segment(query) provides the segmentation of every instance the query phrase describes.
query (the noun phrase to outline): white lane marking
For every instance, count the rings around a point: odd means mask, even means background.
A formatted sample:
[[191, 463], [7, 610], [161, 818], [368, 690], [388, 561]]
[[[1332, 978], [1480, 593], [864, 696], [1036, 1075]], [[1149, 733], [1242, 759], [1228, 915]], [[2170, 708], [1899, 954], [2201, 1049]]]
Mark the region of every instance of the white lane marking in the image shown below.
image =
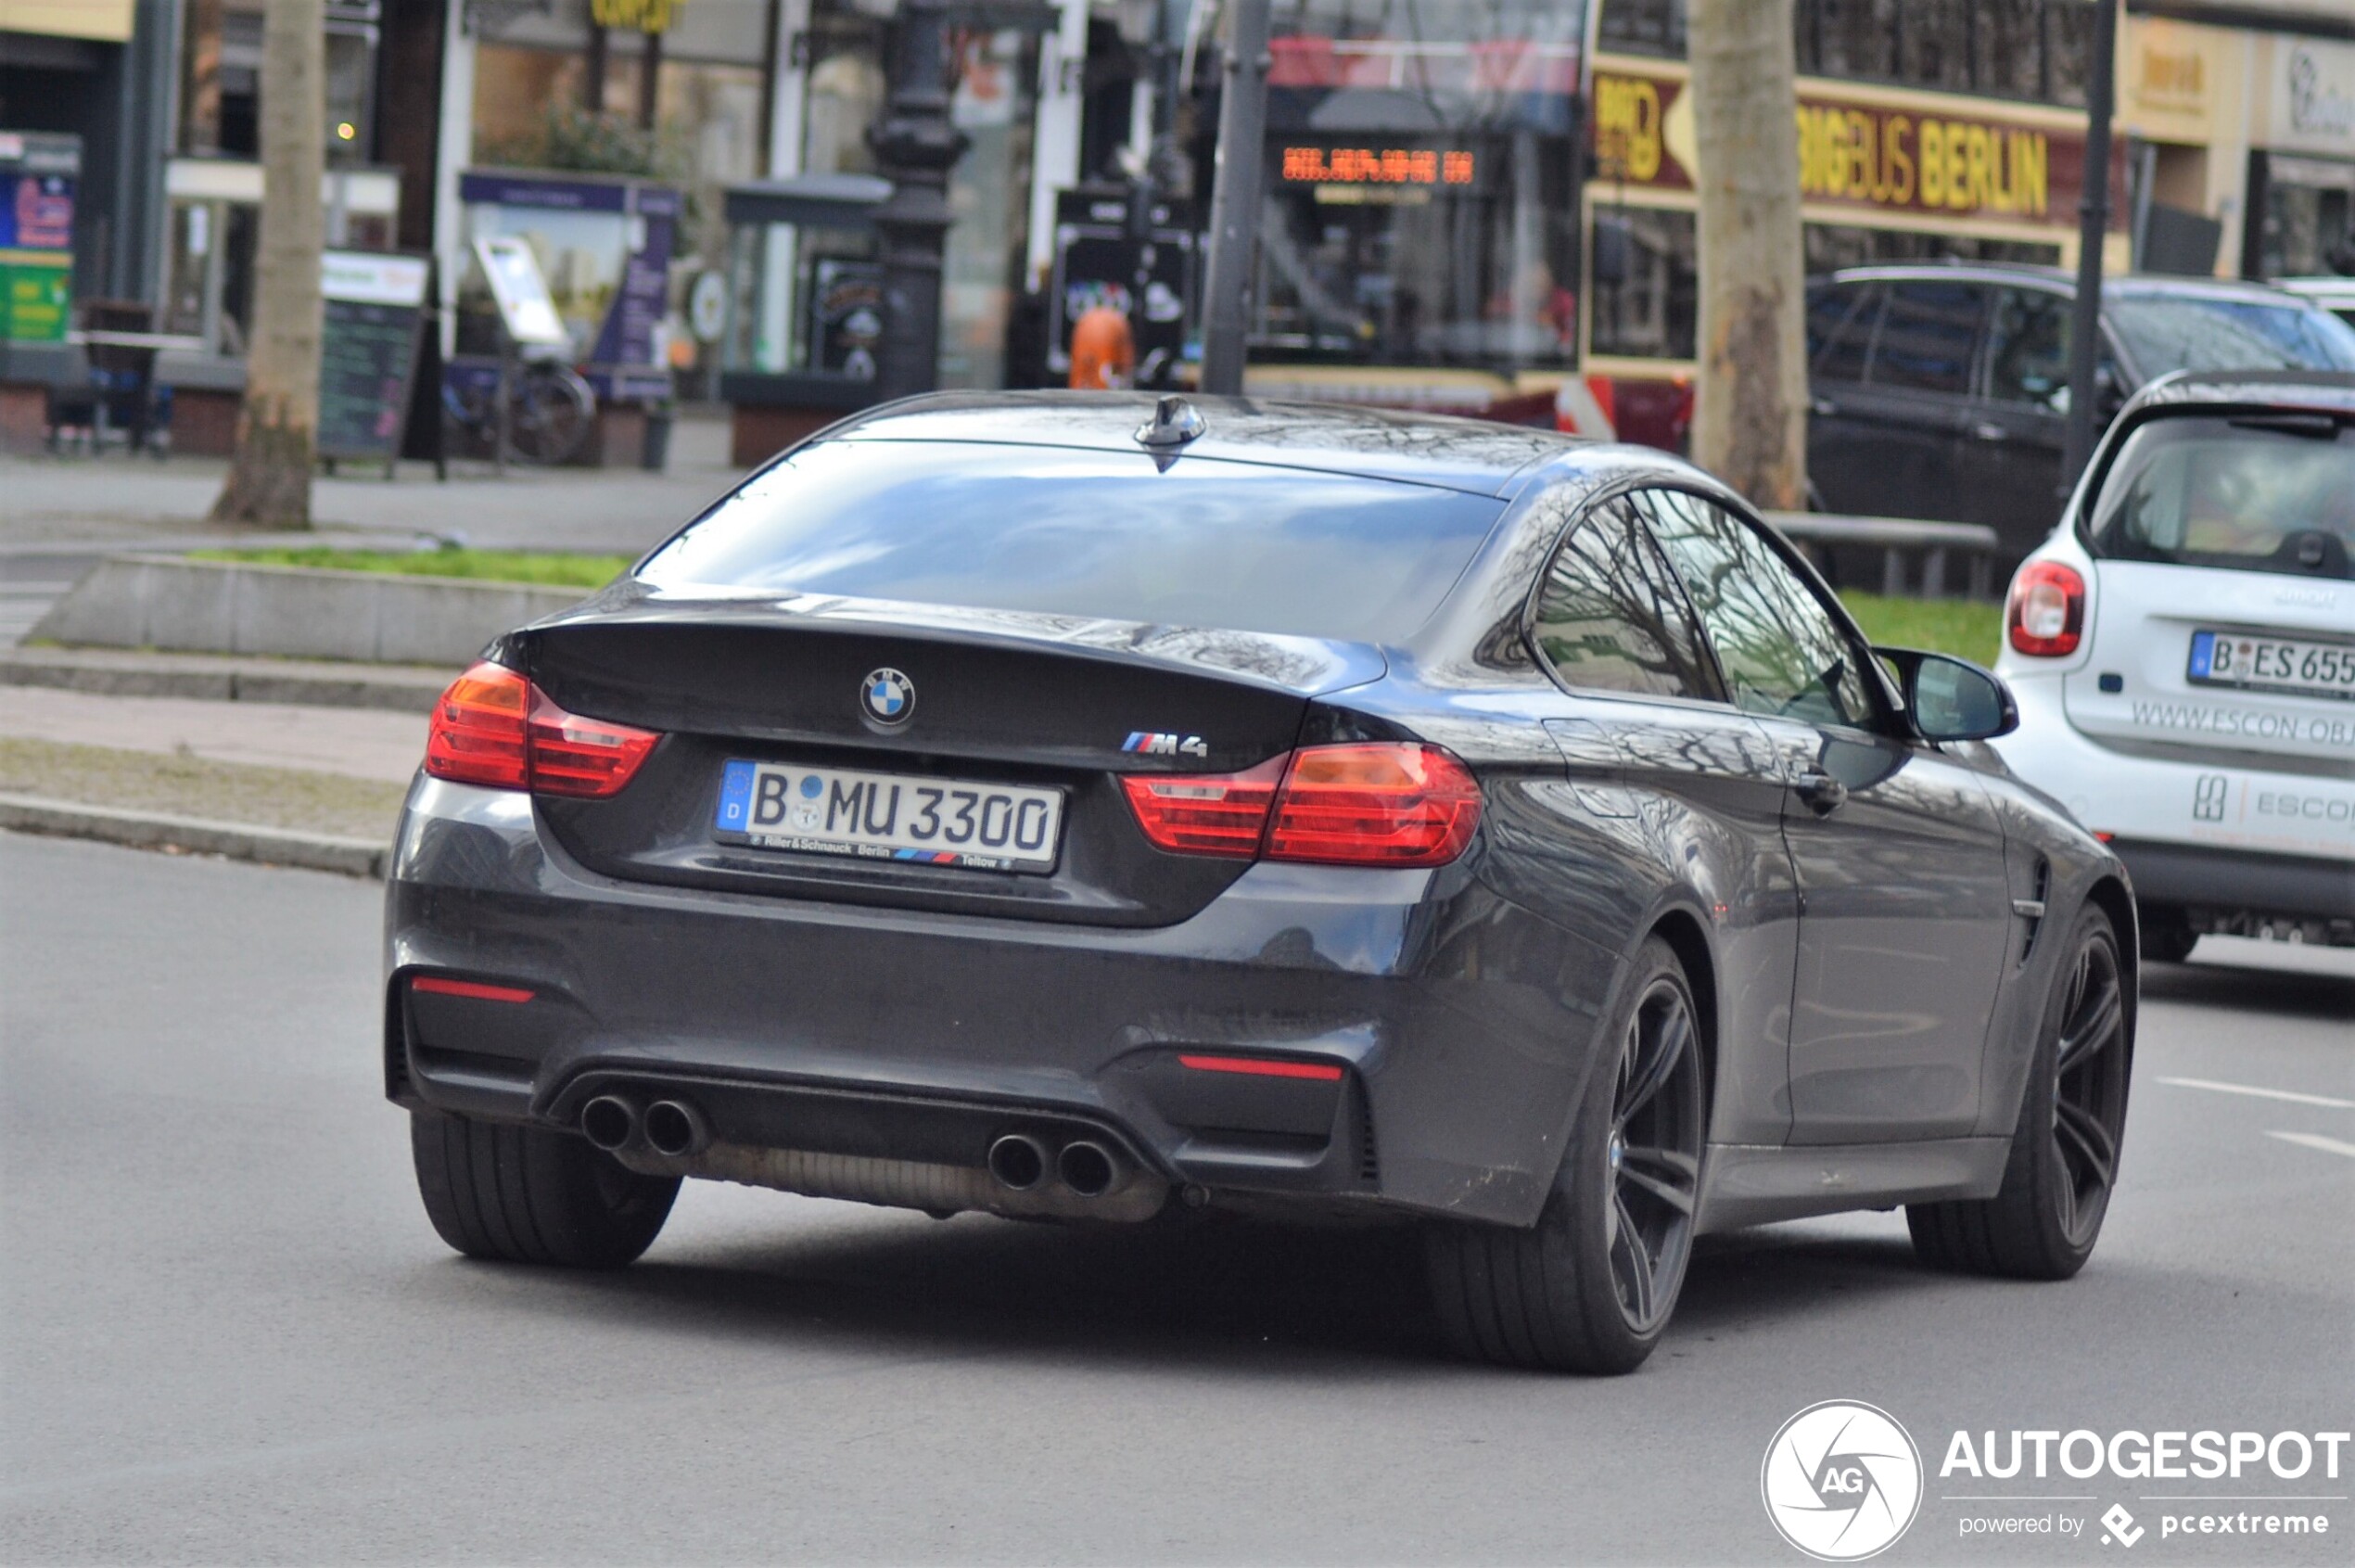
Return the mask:
[[2332, 1108], [2355, 1109], [2355, 1101], [2335, 1098], [2295, 1091], [2192, 1077], [2162, 1077], [2156, 1081], [2167, 1084]]
[[2349, 1142], [2322, 1135], [2299, 1132], [2273, 1130], [2267, 1135], [2295, 1144], [2355, 1158], [2355, 1142]]

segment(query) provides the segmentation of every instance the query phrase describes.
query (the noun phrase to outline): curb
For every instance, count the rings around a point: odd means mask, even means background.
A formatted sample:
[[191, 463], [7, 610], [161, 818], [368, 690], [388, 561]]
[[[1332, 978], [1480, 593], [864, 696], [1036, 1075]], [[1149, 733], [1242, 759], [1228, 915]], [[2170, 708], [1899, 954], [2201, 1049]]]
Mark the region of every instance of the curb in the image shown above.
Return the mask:
[[[0, 684], [60, 689], [110, 696], [151, 696], [337, 708], [428, 714], [455, 671], [375, 671], [361, 668], [348, 671], [299, 667], [284, 670], [265, 668], [270, 660], [222, 660], [219, 656], [168, 656], [146, 658], [127, 654], [102, 656], [70, 650], [22, 647], [0, 651]], [[205, 659], [221, 659], [219, 668], [203, 666]]]
[[31, 640], [104, 647], [352, 662], [465, 667], [489, 644], [514, 628], [578, 605], [590, 595], [575, 588], [192, 559], [136, 553], [107, 555], [50, 607], [28, 635]]
[[299, 832], [0, 794], [0, 829], [47, 835], [83, 838], [138, 848], [180, 849], [245, 860], [384, 880], [390, 854], [389, 845], [359, 838]]

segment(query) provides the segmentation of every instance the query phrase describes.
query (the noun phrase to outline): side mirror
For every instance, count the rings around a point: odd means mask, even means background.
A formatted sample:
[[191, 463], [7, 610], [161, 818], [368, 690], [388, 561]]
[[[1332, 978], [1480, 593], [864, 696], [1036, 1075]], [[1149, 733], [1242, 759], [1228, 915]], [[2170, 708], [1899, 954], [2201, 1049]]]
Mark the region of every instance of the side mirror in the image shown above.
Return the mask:
[[2111, 363], [2100, 363], [2096, 369], [2096, 408], [2103, 421], [2112, 420], [2122, 409], [2127, 400], [2127, 389], [2122, 384], [2118, 371]]
[[1970, 662], [1941, 654], [1902, 648], [1876, 648], [1873, 652], [1898, 670], [1905, 705], [1919, 734], [1933, 742], [1980, 741], [2008, 733], [2018, 726], [2018, 713], [2011, 692], [1996, 675]]

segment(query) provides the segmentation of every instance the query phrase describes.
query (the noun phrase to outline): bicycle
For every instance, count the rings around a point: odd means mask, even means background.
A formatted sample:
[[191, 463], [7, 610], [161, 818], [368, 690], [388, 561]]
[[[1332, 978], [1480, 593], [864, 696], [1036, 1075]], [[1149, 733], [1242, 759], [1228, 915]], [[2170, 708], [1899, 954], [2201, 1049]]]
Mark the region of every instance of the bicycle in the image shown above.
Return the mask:
[[[558, 465], [574, 458], [587, 439], [595, 408], [595, 394], [586, 380], [559, 358], [552, 356], [523, 360], [511, 368], [507, 383], [506, 454], [529, 465]], [[501, 438], [497, 387], [463, 387], [445, 382], [441, 391], [445, 414], [456, 426], [496, 453]]]

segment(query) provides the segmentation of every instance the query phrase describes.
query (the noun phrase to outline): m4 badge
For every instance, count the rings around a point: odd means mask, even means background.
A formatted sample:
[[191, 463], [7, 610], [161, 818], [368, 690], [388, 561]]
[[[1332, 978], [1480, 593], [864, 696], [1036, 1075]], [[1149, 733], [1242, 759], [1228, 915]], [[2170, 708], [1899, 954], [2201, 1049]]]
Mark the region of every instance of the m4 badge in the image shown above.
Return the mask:
[[1172, 733], [1136, 732], [1129, 734], [1121, 748], [1125, 752], [1153, 756], [1187, 756], [1206, 759], [1208, 748], [1203, 738], [1197, 735], [1181, 735]]

